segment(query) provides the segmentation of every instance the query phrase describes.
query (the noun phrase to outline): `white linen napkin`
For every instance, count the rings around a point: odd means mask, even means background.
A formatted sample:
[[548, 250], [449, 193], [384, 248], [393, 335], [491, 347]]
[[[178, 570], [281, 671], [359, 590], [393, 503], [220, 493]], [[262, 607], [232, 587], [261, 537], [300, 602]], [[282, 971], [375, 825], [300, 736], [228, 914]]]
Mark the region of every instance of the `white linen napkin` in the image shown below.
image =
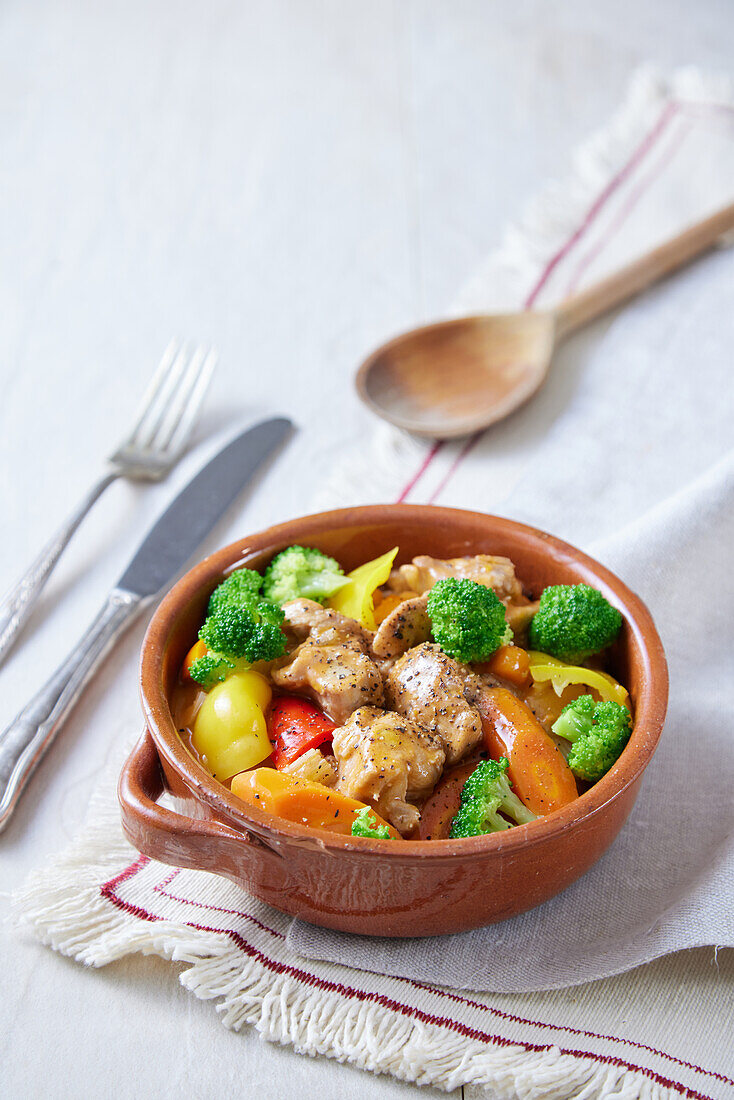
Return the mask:
[[[734, 750], [730, 697], [734, 603], [730, 573], [734, 538], [731, 349], [734, 344], [734, 254], [720, 251], [628, 307], [606, 331], [599, 325], [561, 349], [542, 393], [507, 422], [470, 441], [433, 448], [381, 427], [374, 450], [339, 470], [342, 495], [324, 494], [323, 504], [389, 499], [433, 501], [503, 513], [559, 534], [601, 558], [648, 602], [662, 635], [671, 669], [670, 717], [632, 815], [609, 854], [565, 894], [512, 921], [452, 937], [391, 941], [349, 936], [290, 921], [217, 876], [171, 868], [137, 856], [123, 839], [110, 776], [92, 805], [89, 824], [72, 849], [33, 874], [17, 899], [15, 913], [52, 947], [93, 966], [140, 950], [189, 963], [180, 980], [200, 997], [216, 999], [228, 1027], [253, 1024], [268, 1038], [423, 1084], [488, 1086], [494, 1095], [624, 1097], [729, 1096], [733, 1087], [728, 993], [672, 959], [632, 974], [552, 995], [537, 992], [618, 973], [665, 953], [698, 944], [734, 945], [732, 809]], [[668, 80], [643, 73], [616, 119], [576, 156], [573, 178], [544, 197], [523, 227], [513, 230], [456, 308], [543, 304], [604, 273], [734, 197], [734, 105], [726, 87], [687, 71]], [[710, 1029], [685, 1026], [703, 1004]], [[674, 973], [683, 986], [678, 1000], [669, 995]], [[465, 995], [446, 988], [496, 991]]]

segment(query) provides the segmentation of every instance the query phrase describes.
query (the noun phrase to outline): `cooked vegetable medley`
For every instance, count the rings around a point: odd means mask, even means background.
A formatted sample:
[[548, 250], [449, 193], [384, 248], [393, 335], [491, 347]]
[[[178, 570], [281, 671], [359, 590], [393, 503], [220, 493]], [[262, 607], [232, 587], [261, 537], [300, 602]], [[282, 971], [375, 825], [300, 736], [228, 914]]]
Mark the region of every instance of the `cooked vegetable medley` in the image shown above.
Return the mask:
[[312, 547], [290, 546], [277, 553], [262, 574], [250, 569], [236, 569], [212, 592], [199, 636], [182, 665], [177, 714], [182, 735], [209, 772], [242, 800], [287, 820], [358, 838], [460, 839], [521, 827], [568, 804], [615, 765], [632, 732], [628, 691], [605, 670], [607, 652], [621, 630], [622, 617], [600, 592], [584, 584], [547, 586], [535, 601], [524, 590], [509, 559], [485, 554], [442, 560], [423, 555], [396, 567], [397, 547], [347, 573], [335, 559]]

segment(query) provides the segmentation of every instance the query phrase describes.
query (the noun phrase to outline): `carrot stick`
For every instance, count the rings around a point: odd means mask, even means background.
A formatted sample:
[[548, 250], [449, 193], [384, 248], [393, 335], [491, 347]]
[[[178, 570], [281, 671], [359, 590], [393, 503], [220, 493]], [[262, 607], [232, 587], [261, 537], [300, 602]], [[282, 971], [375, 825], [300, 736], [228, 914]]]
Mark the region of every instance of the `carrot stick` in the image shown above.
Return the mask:
[[516, 794], [529, 809], [540, 816], [546, 815], [574, 800], [578, 795], [575, 778], [558, 746], [537, 720], [530, 709], [509, 690], [504, 688], [488, 688], [483, 691], [476, 704], [481, 716], [485, 746], [493, 758], [507, 757], [509, 763], [508, 776]]
[[524, 687], [530, 682], [530, 659], [527, 651], [516, 645], [506, 645], [498, 648], [482, 666], [481, 671], [486, 671], [498, 677], [509, 681], [520, 687]]
[[379, 604], [375, 601], [375, 620], [378, 627], [386, 617], [395, 610], [401, 603], [410, 598], [414, 598], [417, 594], [407, 590], [406, 592], [391, 594], [383, 596]]
[[[232, 779], [231, 790], [236, 797], [267, 812], [294, 822], [350, 836], [356, 813], [364, 809], [365, 804], [321, 784], [283, 773], [267, 767], [262, 767], [254, 770], [240, 773]], [[379, 825], [387, 825], [393, 838], [399, 838], [399, 833], [370, 807]]]
[[445, 839], [449, 837], [452, 823], [460, 807], [461, 795], [464, 785], [469, 776], [476, 768], [478, 761], [475, 760], [471, 763], [463, 764], [448, 771], [441, 779], [421, 811], [418, 839], [423, 840]]

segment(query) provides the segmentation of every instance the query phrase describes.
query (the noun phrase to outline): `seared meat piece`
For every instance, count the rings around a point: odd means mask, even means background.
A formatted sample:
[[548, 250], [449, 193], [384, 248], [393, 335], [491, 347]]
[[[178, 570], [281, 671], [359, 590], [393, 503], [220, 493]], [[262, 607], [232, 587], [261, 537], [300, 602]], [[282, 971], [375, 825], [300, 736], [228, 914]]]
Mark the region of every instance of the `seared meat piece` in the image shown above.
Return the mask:
[[318, 602], [303, 598], [289, 601], [282, 606], [286, 617], [283, 625], [284, 631], [300, 642], [308, 637], [312, 640], [320, 640], [331, 636], [333, 631], [342, 637], [353, 636], [363, 641], [370, 641], [373, 635], [357, 621], [344, 615], [337, 611], [325, 608]]
[[436, 644], [424, 643], [403, 654], [386, 677], [385, 698], [387, 706], [441, 737], [446, 753], [446, 765], [455, 763], [466, 755], [481, 739], [482, 729], [480, 714], [468, 703], [464, 693], [466, 683], [473, 678], [470, 670], [450, 657]]
[[427, 594], [405, 600], [386, 616], [378, 628], [372, 643], [373, 652], [380, 658], [396, 658], [415, 646], [429, 639], [431, 634], [431, 623], [427, 611]]
[[358, 622], [311, 601], [302, 599], [288, 602], [284, 607], [286, 614], [286, 628], [297, 639], [305, 639], [289, 655], [286, 662], [271, 670], [272, 681], [279, 687], [311, 695], [334, 722], [343, 723], [353, 710], [366, 703], [383, 704], [383, 691], [381, 674], [369, 655], [368, 646], [371, 634], [365, 633]]
[[383, 701], [383, 687], [380, 672], [365, 650], [366, 646], [355, 637], [348, 637], [343, 640], [305, 641], [294, 650], [287, 665], [271, 670], [272, 681], [281, 688], [311, 695], [334, 722], [343, 723], [354, 710], [364, 703], [381, 705]]
[[333, 747], [339, 770], [337, 789], [350, 796], [374, 806], [378, 813], [392, 824], [404, 835], [410, 833], [420, 822], [419, 810], [410, 802], [426, 797], [432, 790], [442, 772], [445, 756], [442, 741], [406, 718], [371, 706], [364, 706], [355, 711], [344, 725], [334, 732]]
[[420, 594], [430, 590], [437, 581], [450, 577], [470, 579], [492, 588], [502, 601], [520, 601], [523, 597], [522, 588], [515, 575], [514, 566], [510, 558], [480, 554], [443, 560], [424, 555], [415, 557], [411, 563], [400, 566], [391, 573], [388, 583], [391, 589], [398, 592], [408, 588]]

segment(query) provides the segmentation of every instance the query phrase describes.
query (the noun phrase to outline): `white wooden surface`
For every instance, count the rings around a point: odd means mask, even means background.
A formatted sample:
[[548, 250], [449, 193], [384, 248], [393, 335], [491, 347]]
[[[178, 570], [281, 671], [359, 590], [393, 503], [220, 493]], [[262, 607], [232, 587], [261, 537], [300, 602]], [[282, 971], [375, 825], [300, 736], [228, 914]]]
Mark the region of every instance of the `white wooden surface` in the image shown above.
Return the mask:
[[[615, 108], [631, 70], [646, 59], [724, 70], [734, 56], [734, 11], [729, 0], [568, 0], [290, 0], [108, 3], [6, 0], [0, 14], [0, 588], [8, 585], [75, 501], [131, 416], [139, 393], [171, 333], [216, 340], [222, 359], [199, 430], [196, 452], [159, 488], [114, 485], [74, 541], [19, 648], [0, 674], [4, 724], [76, 640], [157, 510], [227, 432], [265, 411], [289, 413], [301, 426], [299, 438], [208, 542], [207, 550], [245, 532], [302, 512], [347, 445], [371, 428], [351, 392], [351, 370], [368, 347], [391, 332], [438, 311], [496, 241], [503, 226], [549, 176], [563, 172], [570, 149]], [[408, 1095], [414, 1087], [259, 1043], [257, 1035], [227, 1033], [212, 1012], [178, 987], [173, 966], [142, 957], [87, 973], [8, 929], [4, 930], [0, 1038], [4, 1097], [117, 1097], [319, 1096], [321, 1100]], [[36, 777], [16, 820], [0, 840], [0, 889], [6, 893], [75, 833], [96, 778], [120, 739], [131, 736], [139, 722], [135, 677], [142, 624], [123, 640]]]

